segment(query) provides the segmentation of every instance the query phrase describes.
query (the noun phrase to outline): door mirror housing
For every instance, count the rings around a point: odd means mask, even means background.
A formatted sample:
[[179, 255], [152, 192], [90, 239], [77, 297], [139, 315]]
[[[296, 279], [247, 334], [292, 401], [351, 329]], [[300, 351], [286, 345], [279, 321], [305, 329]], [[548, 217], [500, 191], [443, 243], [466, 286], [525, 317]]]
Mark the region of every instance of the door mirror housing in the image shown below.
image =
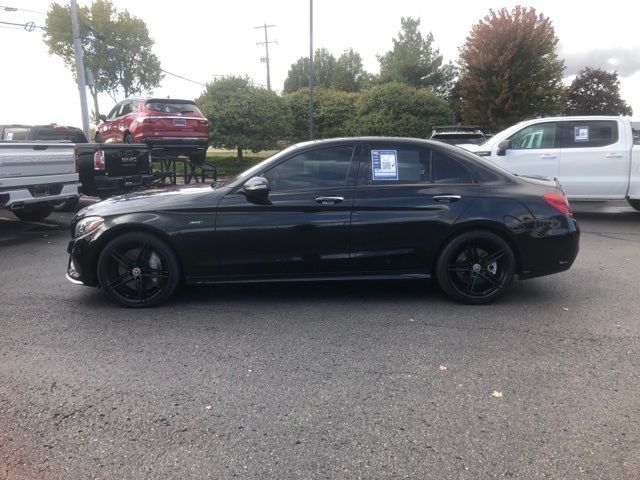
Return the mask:
[[99, 114], [99, 118], [101, 122], [106, 122], [107, 118], [106, 115], [101, 114], [100, 116]]
[[504, 140], [500, 142], [499, 141], [496, 154], [499, 156], [504, 156], [506, 152], [506, 150], [510, 148], [510, 143], [508, 140]]
[[269, 190], [268, 181], [265, 177], [257, 176], [249, 179], [243, 186], [243, 191], [246, 196], [252, 199], [263, 201], [267, 199]]

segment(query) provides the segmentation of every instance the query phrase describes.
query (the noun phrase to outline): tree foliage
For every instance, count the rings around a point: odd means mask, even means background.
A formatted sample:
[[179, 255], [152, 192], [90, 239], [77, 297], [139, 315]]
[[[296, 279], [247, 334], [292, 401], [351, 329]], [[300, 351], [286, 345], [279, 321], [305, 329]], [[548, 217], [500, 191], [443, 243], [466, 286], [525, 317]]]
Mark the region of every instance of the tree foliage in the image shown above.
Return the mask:
[[555, 114], [562, 111], [563, 87], [561, 82], [565, 63], [557, 57], [556, 48], [558, 41], [551, 21], [542, 14], [538, 15], [535, 9], [516, 6], [511, 12], [504, 8], [497, 12], [493, 11], [473, 27], [460, 54], [461, 75], [460, 92], [463, 100], [462, 109], [465, 121], [495, 128], [502, 128], [533, 115]]
[[[314, 132], [316, 138], [328, 138], [348, 136], [352, 134], [351, 130], [355, 117], [355, 107], [359, 94], [352, 92], [339, 91], [320, 87], [314, 94]], [[292, 114], [292, 140], [297, 141], [309, 139], [309, 91], [304, 89], [292, 93], [284, 94], [284, 98]]]
[[[314, 86], [349, 92], [355, 92], [363, 90], [369, 83], [370, 75], [364, 70], [360, 54], [351, 49], [345, 50], [337, 60], [327, 49], [321, 48], [314, 53]], [[284, 83], [284, 93], [290, 93], [309, 87], [309, 57], [302, 57], [292, 64]]]
[[405, 83], [418, 87], [428, 88], [440, 94], [446, 95], [452, 87], [456, 74], [455, 68], [451, 62], [444, 64], [443, 58], [438, 49], [433, 46], [434, 38], [431, 32], [425, 38], [419, 30], [420, 20], [409, 17], [401, 17], [401, 28], [397, 38], [393, 38], [393, 49], [377, 57], [380, 64], [380, 82], [387, 82], [391, 81]]
[[[152, 51], [154, 42], [150, 37], [144, 21], [129, 14], [126, 10], [117, 11], [110, 0], [96, 0], [88, 7], [79, 7], [78, 12], [85, 68], [92, 75], [94, 82], [89, 87], [94, 103], [94, 113], [99, 116], [98, 93], [103, 92], [110, 94], [114, 100], [121, 91], [126, 96], [150, 90], [160, 84], [162, 77], [159, 60]], [[46, 27], [43, 38], [51, 54], [61, 57], [67, 67], [75, 74], [75, 60], [70, 15], [70, 8], [68, 4], [52, 3], [47, 14]]]
[[632, 109], [620, 96], [619, 82], [617, 72], [610, 73], [601, 69], [587, 67], [581, 70], [568, 89], [565, 114], [572, 115], [632, 115]]
[[430, 90], [396, 82], [390, 82], [376, 86], [361, 94], [356, 104], [356, 115], [352, 129], [354, 134], [365, 135], [404, 136], [408, 137], [425, 138], [434, 125], [452, 123], [454, 114], [448, 103]]
[[278, 140], [285, 138], [289, 135], [291, 121], [289, 111], [282, 97], [266, 89], [251, 85], [248, 78], [231, 76], [218, 79], [206, 85], [205, 89], [196, 102], [199, 107], [210, 123], [210, 146], [237, 149], [239, 161], [242, 157], [242, 149], [249, 149], [255, 152], [276, 147]]

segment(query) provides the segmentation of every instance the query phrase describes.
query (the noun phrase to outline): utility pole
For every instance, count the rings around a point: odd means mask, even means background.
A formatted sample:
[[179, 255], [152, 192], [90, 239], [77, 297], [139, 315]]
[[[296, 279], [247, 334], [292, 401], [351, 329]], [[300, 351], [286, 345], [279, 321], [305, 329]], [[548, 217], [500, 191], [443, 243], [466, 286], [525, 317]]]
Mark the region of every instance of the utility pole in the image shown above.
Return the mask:
[[315, 76], [314, 72], [313, 43], [313, 0], [310, 0], [310, 53], [309, 60], [310, 58], [309, 73], [309, 96], [310, 100], [309, 107], [309, 132], [310, 140], [314, 140], [314, 123], [313, 119], [314, 107], [314, 88]]
[[257, 26], [256, 29], [260, 28], [264, 29], [264, 38], [265, 38], [264, 42], [256, 42], [257, 45], [265, 45], [265, 56], [260, 59], [266, 64], [267, 74], [267, 86], [268, 90], [271, 90], [270, 71], [269, 43], [277, 44], [277, 41], [268, 41], [268, 28], [274, 27], [277, 25], [268, 25], [265, 23], [261, 26]]
[[73, 42], [74, 53], [76, 65], [77, 82], [80, 96], [81, 111], [82, 115], [83, 130], [86, 137], [88, 140], [90, 137], [89, 117], [87, 104], [85, 78], [85, 73], [82, 48], [78, 22], [76, 0], [71, 0], [70, 4]]

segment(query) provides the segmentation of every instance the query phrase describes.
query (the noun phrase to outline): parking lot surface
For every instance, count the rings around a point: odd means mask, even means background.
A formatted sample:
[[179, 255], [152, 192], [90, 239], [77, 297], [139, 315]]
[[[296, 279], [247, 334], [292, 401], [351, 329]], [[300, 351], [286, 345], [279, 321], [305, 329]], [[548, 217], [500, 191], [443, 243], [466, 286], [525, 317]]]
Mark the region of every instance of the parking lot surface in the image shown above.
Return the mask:
[[454, 304], [428, 282], [390, 282], [196, 287], [183, 290], [167, 305], [138, 312], [110, 304], [99, 290], [72, 285], [64, 279], [70, 213], [56, 213], [39, 223], [18, 222], [8, 211], [0, 211], [0, 478], [17, 479], [389, 478], [583, 478], [640, 479], [640, 215], [622, 203], [573, 205], [582, 230], [581, 251], [572, 270], [555, 276], [519, 282], [494, 305], [477, 307]]

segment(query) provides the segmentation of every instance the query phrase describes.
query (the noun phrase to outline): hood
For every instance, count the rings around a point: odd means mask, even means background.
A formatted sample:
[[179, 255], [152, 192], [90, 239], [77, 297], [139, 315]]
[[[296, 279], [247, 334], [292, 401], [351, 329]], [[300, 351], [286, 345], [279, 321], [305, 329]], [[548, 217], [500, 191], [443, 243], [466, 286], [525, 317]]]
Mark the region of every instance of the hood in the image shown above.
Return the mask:
[[473, 144], [459, 144], [455, 146], [457, 146], [471, 152], [486, 150], [486, 147], [481, 149], [481, 145]]
[[105, 217], [127, 213], [178, 209], [182, 207], [193, 207], [199, 204], [211, 207], [217, 205], [218, 200], [228, 189], [223, 187], [214, 189], [209, 185], [200, 185], [198, 186], [183, 186], [164, 189], [157, 189], [131, 193], [110, 198], [85, 207], [76, 214], [76, 219], [94, 215]]

